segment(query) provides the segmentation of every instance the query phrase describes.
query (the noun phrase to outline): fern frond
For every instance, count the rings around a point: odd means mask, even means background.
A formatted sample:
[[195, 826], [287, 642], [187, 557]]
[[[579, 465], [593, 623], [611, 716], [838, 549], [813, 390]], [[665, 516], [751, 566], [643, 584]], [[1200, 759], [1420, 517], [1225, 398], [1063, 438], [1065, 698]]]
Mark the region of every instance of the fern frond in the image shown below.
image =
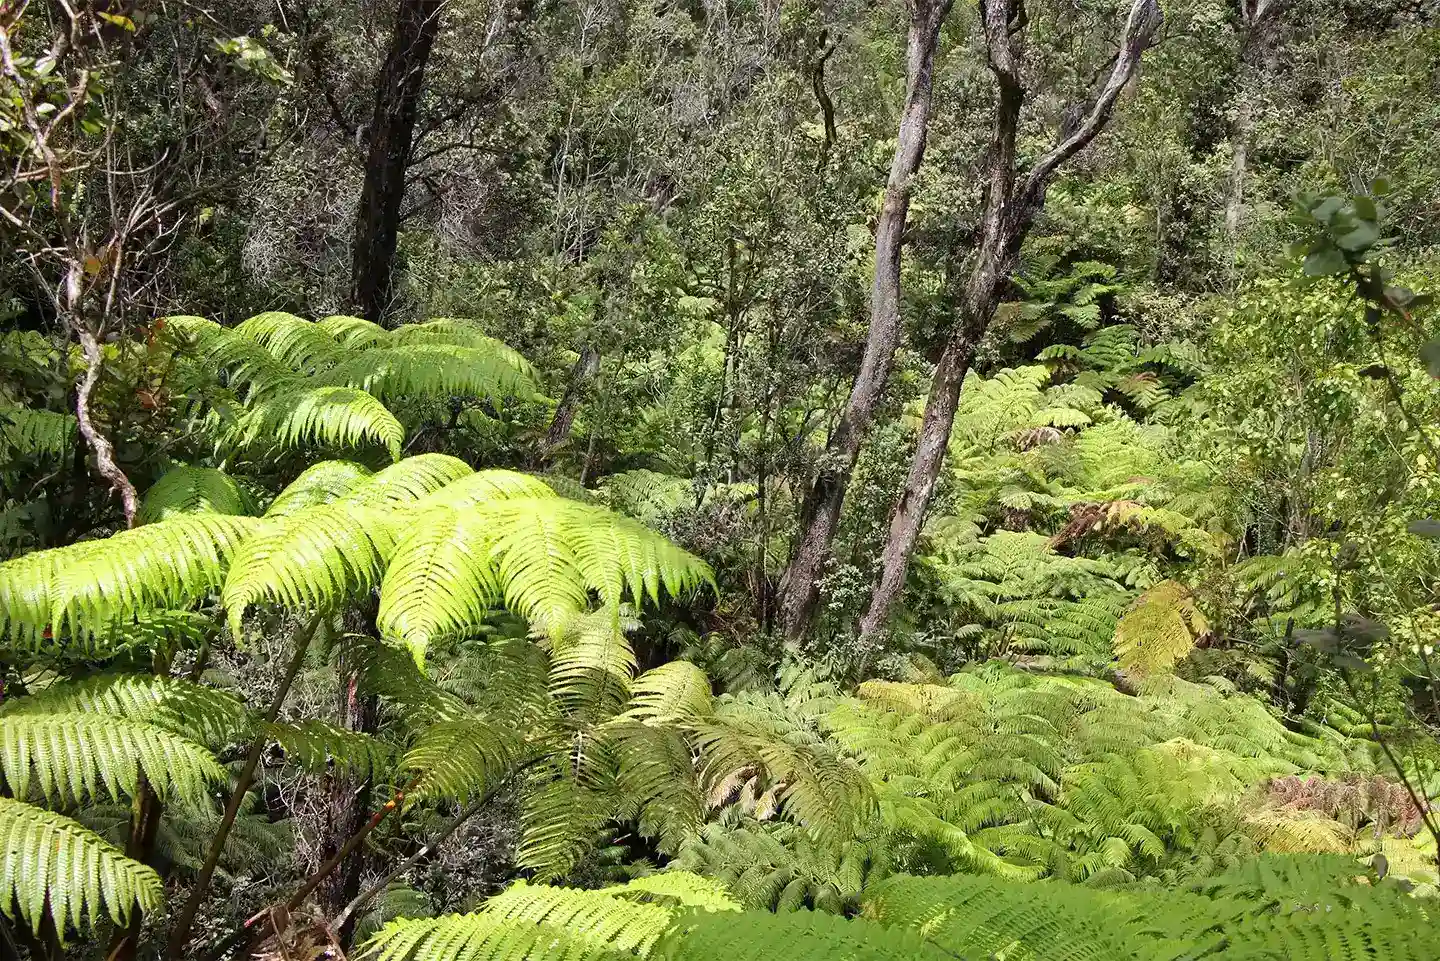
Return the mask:
[[135, 796], [141, 772], [161, 799], [176, 800], [196, 806], [205, 803], [209, 786], [225, 779], [225, 772], [207, 751], [193, 742], [157, 725], [115, 716], [61, 712], [31, 713], [15, 712], [0, 716], [0, 762], [7, 785], [21, 798], [28, 797], [32, 785], [50, 801], [81, 803], [105, 794], [116, 800]]
[[259, 533], [245, 542], [235, 554], [221, 593], [234, 636], [238, 637], [245, 612], [253, 604], [268, 602], [293, 608], [328, 609], [376, 585], [395, 543], [383, 512], [338, 502], [302, 510], [273, 520]]
[[0, 836], [6, 854], [0, 867], [0, 908], [7, 918], [23, 920], [37, 936], [46, 917], [51, 918], [57, 931], [90, 927], [102, 913], [120, 926], [128, 923], [134, 909], [149, 914], [159, 910], [163, 901], [163, 884], [154, 869], [124, 856], [121, 851], [75, 821], [7, 797], [0, 797]]
[[265, 517], [277, 517], [295, 513], [306, 508], [326, 504], [346, 496], [374, 476], [372, 471], [362, 465], [348, 461], [326, 460], [314, 464], [304, 470], [277, 495], [265, 512]]
[[442, 344], [411, 344], [395, 347], [364, 350], [317, 376], [314, 382], [318, 385], [359, 388], [384, 401], [412, 398], [459, 396], [487, 398], [497, 402], [509, 397], [532, 398], [536, 392], [536, 384], [527, 371], [508, 362], [505, 356], [486, 349]]
[[379, 443], [387, 448], [393, 460], [399, 460], [404, 436], [404, 427], [379, 400], [359, 388], [339, 386], [304, 387], [265, 398], [243, 412], [227, 439], [228, 444], [243, 448], [273, 444], [283, 449], [312, 445], [342, 447], [361, 447]]
[[14, 408], [0, 408], [0, 463], [21, 459], [62, 459], [72, 450], [78, 423], [73, 415], [15, 406]]
[[375, 961], [475, 961], [493, 958], [508, 961], [552, 961], [557, 957], [572, 961], [618, 961], [626, 956], [588, 938], [582, 932], [573, 933], [550, 924], [521, 924], [485, 914], [467, 914], [422, 920], [402, 919], [390, 922], [366, 945], [363, 957]]
[[345, 315], [330, 315], [316, 322], [316, 326], [330, 336], [345, 348], [363, 348], [385, 343], [391, 334], [381, 326], [363, 318]]
[[531, 380], [535, 379], [535, 370], [528, 360], [520, 353], [502, 341], [487, 335], [475, 324], [464, 320], [442, 318], [420, 323], [403, 325], [391, 333], [394, 343], [401, 345], [444, 344], [483, 350]]
[[557, 703], [572, 716], [587, 710], [601, 717], [609, 717], [617, 711], [628, 696], [629, 684], [637, 668], [637, 660], [625, 633], [638, 629], [638, 621], [620, 609], [608, 608], [599, 611], [568, 616], [561, 621], [551, 621], [546, 624], [551, 646], [551, 667], [550, 690]]
[[296, 384], [298, 377], [296, 371], [273, 355], [263, 346], [205, 318], [190, 316], [173, 316], [164, 319], [163, 323], [195, 346], [198, 361], [209, 370], [223, 372], [231, 389], [248, 388], [248, 399], [252, 400]]
[[349, 730], [315, 718], [307, 718], [294, 722], [265, 724], [260, 728], [265, 736], [280, 746], [289, 760], [306, 770], [316, 773], [339, 769], [359, 777], [373, 777], [386, 769], [392, 758], [390, 747], [382, 741], [365, 733]]
[[43, 637], [52, 624], [57, 635], [67, 630], [79, 639], [107, 633], [114, 625], [149, 611], [186, 608], [218, 586], [238, 545], [264, 523], [257, 519], [223, 515], [190, 515], [127, 530], [106, 538], [37, 552], [0, 564], [0, 626], [13, 638], [34, 643]]
[[0, 717], [22, 714], [40, 715], [68, 713], [115, 717], [145, 722], [211, 745], [222, 745], [250, 731], [250, 721], [243, 703], [233, 694], [177, 678], [163, 676], [118, 674], [63, 681], [24, 697], [10, 698], [0, 709]]
[[534, 775], [535, 786], [526, 792], [523, 809], [523, 834], [516, 858], [518, 864], [535, 870], [541, 879], [563, 876], [595, 842], [596, 836], [605, 825], [612, 821], [614, 811], [613, 784], [603, 790], [582, 784], [571, 769], [572, 757], [561, 757], [549, 768], [543, 768]]
[[267, 311], [246, 320], [233, 329], [232, 335], [258, 344], [283, 364], [297, 371], [333, 365], [339, 356], [337, 345], [328, 332], [317, 324], [294, 315], [279, 311]]
[[403, 758], [400, 766], [415, 775], [416, 781], [406, 799], [407, 805], [440, 798], [449, 798], [463, 804], [493, 788], [511, 772], [523, 749], [513, 732], [481, 719], [465, 719], [438, 723], [423, 732]]
[[175, 515], [202, 513], [234, 515], [247, 515], [251, 513], [250, 498], [234, 479], [219, 469], [181, 465], [168, 471], [147, 490], [136, 518], [136, 524], [145, 524], [168, 519]]
[[[359, 484], [348, 495], [349, 502], [362, 505], [389, 505], [394, 506], [424, 501], [427, 495], [449, 488], [455, 482], [475, 474], [465, 462], [450, 455], [431, 453], [406, 458], [383, 469]], [[487, 475], [500, 472], [480, 472]]]
[[801, 961], [844, 959], [848, 961], [942, 961], [955, 957], [923, 939], [916, 933], [877, 924], [863, 919], [845, 920], [826, 913], [799, 911], [781, 914], [759, 912], [702, 914], [680, 919], [649, 956], [667, 961], [711, 961], [722, 958], [731, 961], [767, 961], [779, 957]]
[[1193, 595], [1187, 588], [1174, 581], [1164, 581], [1142, 594], [1116, 625], [1115, 650], [1121, 669], [1141, 676], [1167, 671], [1194, 648], [1197, 639], [1208, 632], [1208, 623], [1196, 606]]
[[685, 723], [709, 715], [714, 708], [710, 680], [700, 668], [687, 661], [673, 661], [639, 675], [630, 685], [631, 699], [625, 718], [653, 724]]
[[499, 578], [489, 559], [488, 542], [494, 531], [491, 521], [481, 513], [456, 510], [433, 510], [423, 513], [424, 522], [397, 544], [382, 584], [376, 624], [384, 636], [397, 639], [409, 649], [417, 664], [423, 666], [426, 649], [435, 639], [478, 627], [502, 594]]

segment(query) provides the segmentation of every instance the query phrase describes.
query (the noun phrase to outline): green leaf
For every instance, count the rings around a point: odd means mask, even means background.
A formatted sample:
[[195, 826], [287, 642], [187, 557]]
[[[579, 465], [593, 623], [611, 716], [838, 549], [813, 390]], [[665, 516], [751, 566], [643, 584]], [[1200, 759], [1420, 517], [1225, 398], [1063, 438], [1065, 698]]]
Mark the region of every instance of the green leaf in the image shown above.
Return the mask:
[[1419, 351], [1419, 358], [1431, 376], [1440, 379], [1440, 337], [1426, 343]]
[[1305, 257], [1302, 268], [1305, 275], [1315, 277], [1332, 275], [1344, 271], [1347, 265], [1347, 261], [1341, 252], [1334, 247], [1327, 246], [1313, 251]]
[[1354, 228], [1336, 238], [1336, 244], [1345, 251], [1356, 252], [1368, 249], [1379, 239], [1379, 233], [1378, 226], [1372, 221], [1362, 220], [1355, 224]]

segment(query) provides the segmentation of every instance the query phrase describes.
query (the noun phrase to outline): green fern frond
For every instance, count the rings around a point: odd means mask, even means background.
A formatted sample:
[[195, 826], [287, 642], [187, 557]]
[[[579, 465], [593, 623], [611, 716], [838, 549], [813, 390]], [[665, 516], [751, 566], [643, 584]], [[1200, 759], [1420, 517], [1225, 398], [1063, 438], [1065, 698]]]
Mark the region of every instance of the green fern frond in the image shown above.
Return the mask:
[[136, 524], [144, 524], [167, 519], [175, 515], [202, 513], [234, 515], [247, 515], [251, 513], [250, 498], [234, 479], [219, 469], [180, 465], [169, 470], [147, 490], [136, 518]]
[[207, 319], [193, 316], [173, 316], [164, 319], [164, 324], [194, 346], [197, 360], [208, 370], [223, 372], [231, 389], [247, 388], [251, 400], [296, 384], [298, 375], [295, 370], [274, 356], [261, 345]]
[[238, 638], [246, 608], [265, 601], [297, 609], [329, 609], [377, 585], [395, 543], [386, 518], [381, 511], [337, 502], [299, 511], [270, 521], [261, 532], [247, 540], [235, 554], [222, 590], [222, 599], [230, 618], [232, 633]]
[[21, 459], [45, 459], [56, 460], [66, 457], [73, 447], [78, 423], [73, 415], [22, 407], [0, 408], [0, 463]]
[[558, 496], [544, 479], [528, 474], [500, 469], [488, 469], [474, 472], [454, 481], [420, 499], [413, 505], [415, 510], [446, 509], [463, 510], [499, 500], [553, 498]]
[[630, 686], [631, 700], [625, 718], [653, 724], [686, 723], [709, 715], [713, 709], [711, 682], [702, 669], [687, 661], [672, 661], [644, 673], [632, 681]]
[[487, 398], [497, 402], [509, 397], [531, 398], [536, 394], [536, 384], [527, 371], [510, 363], [505, 356], [486, 349], [442, 344], [411, 344], [402, 346], [364, 350], [315, 377], [315, 384], [359, 388], [384, 401], [412, 398], [459, 396]]
[[688, 502], [693, 506], [695, 494], [694, 482], [688, 479], [641, 469], [637, 469], [608, 476], [601, 481], [600, 489], [607, 503], [615, 509], [652, 524], [669, 515]]
[[517, 863], [525, 867], [535, 869], [539, 878], [546, 879], [562, 876], [571, 870], [585, 852], [591, 849], [600, 830], [614, 819], [613, 783], [596, 787], [581, 783], [575, 775], [572, 757], [556, 757], [551, 764], [543, 766], [532, 775], [532, 784], [524, 797], [521, 841], [516, 857]]
[[265, 517], [278, 517], [295, 513], [306, 508], [326, 504], [346, 496], [375, 475], [367, 468], [351, 461], [325, 460], [312, 465], [304, 470], [277, 495], [265, 512]]
[[68, 927], [82, 930], [94, 924], [102, 913], [120, 926], [128, 923], [134, 910], [149, 914], [159, 911], [163, 901], [163, 884], [154, 869], [124, 856], [121, 851], [75, 821], [7, 797], [0, 797], [0, 836], [5, 854], [0, 870], [0, 908], [8, 919], [24, 921], [37, 936], [47, 915], [58, 931], [63, 933]]
[[294, 722], [264, 724], [260, 731], [279, 746], [289, 760], [305, 770], [317, 773], [338, 769], [359, 777], [373, 777], [386, 769], [392, 758], [391, 750], [384, 742], [368, 734], [343, 728], [317, 718], [307, 718]]
[[[414, 503], [424, 503], [426, 496], [451, 487], [457, 481], [471, 477], [476, 474], [464, 461], [450, 455], [431, 453], [410, 457], [388, 466], [357, 485], [346, 498], [349, 502], [361, 505], [387, 505], [396, 506]], [[506, 472], [487, 472], [479, 472], [487, 476]]]
[[373, 444], [385, 445], [393, 460], [400, 460], [405, 428], [377, 398], [352, 386], [304, 387], [265, 398], [243, 412], [227, 439], [227, 443], [240, 448], [269, 445], [285, 449], [311, 445], [358, 448]]
[[79, 803], [105, 795], [117, 800], [135, 796], [141, 772], [160, 797], [197, 806], [205, 803], [210, 786], [225, 779], [225, 770], [199, 745], [158, 725], [115, 716], [61, 712], [31, 713], [15, 712], [0, 716], [0, 761], [6, 783], [18, 797], [27, 798], [33, 785], [49, 801]]
[[0, 709], [0, 717], [15, 715], [80, 714], [115, 717], [146, 722], [210, 745], [222, 745], [248, 732], [251, 726], [244, 704], [233, 694], [182, 679], [163, 676], [118, 674], [63, 681], [24, 697], [10, 698]]
[[636, 657], [625, 633], [638, 629], [639, 623], [627, 612], [614, 607], [598, 611], [568, 616], [561, 621], [551, 621], [546, 624], [551, 648], [551, 667], [550, 690], [557, 703], [571, 715], [587, 710], [601, 717], [612, 716], [628, 697], [629, 685], [637, 668]]
[[326, 330], [314, 323], [294, 315], [279, 311], [267, 311], [246, 320], [233, 329], [233, 336], [255, 342], [282, 363], [297, 371], [333, 365], [339, 356], [336, 343]]
[[661, 873], [642, 876], [621, 884], [601, 889], [601, 893], [647, 902], [678, 905], [710, 911], [739, 911], [743, 908], [723, 884], [711, 878], [680, 870], [671, 870]]
[[1168, 671], [1194, 648], [1196, 640], [1208, 632], [1208, 623], [1195, 604], [1194, 598], [1188, 589], [1174, 581], [1164, 581], [1141, 595], [1116, 625], [1115, 652], [1122, 670], [1141, 676]]
[[403, 325], [392, 332], [392, 340], [399, 345], [443, 344], [483, 350], [514, 369], [523, 376], [533, 381], [536, 375], [533, 367], [525, 357], [504, 342], [487, 335], [474, 323], [463, 320], [442, 318], [420, 323]]
[[321, 319], [315, 325], [345, 348], [363, 348], [385, 343], [391, 334], [384, 328], [366, 319], [345, 315], [332, 315]]
[[493, 788], [509, 775], [523, 750], [514, 733], [480, 718], [439, 722], [422, 733], [402, 759], [401, 768], [413, 773], [416, 779], [406, 799], [407, 806], [444, 797], [463, 804]]
[[263, 525], [259, 519], [222, 515], [190, 515], [127, 530], [106, 538], [37, 552], [0, 564], [0, 626], [14, 639], [33, 643], [43, 638], [53, 623], [56, 636], [67, 631], [80, 640], [106, 634], [116, 625], [143, 613], [187, 607], [217, 588], [239, 543]]
[[557, 957], [568, 961], [617, 961], [628, 956], [596, 943], [581, 933], [572, 933], [552, 925], [517, 924], [485, 914], [468, 914], [421, 920], [403, 919], [389, 922], [366, 946], [363, 958], [375, 961], [475, 961], [492, 958], [508, 961], [552, 961]]
[[617, 952], [645, 954], [667, 929], [677, 913], [676, 907], [625, 897], [626, 888], [592, 891], [532, 884], [519, 881], [485, 903], [483, 911], [485, 915], [511, 922], [548, 926], [584, 934], [587, 940]]
[[418, 665], [424, 665], [426, 649], [435, 639], [478, 627], [501, 596], [500, 580], [489, 559], [488, 540], [495, 533], [490, 520], [481, 513], [457, 510], [433, 510], [423, 513], [424, 521], [397, 544], [381, 587], [376, 625], [384, 636], [397, 639], [409, 649]]
[[767, 961], [779, 957], [801, 961], [825, 961], [830, 958], [851, 961], [941, 961], [955, 957], [923, 939], [919, 934], [859, 919], [846, 920], [824, 913], [800, 911], [776, 915], [760, 912], [700, 914], [680, 919], [650, 953], [651, 958], [667, 961], [711, 961], [722, 958], [731, 961]]

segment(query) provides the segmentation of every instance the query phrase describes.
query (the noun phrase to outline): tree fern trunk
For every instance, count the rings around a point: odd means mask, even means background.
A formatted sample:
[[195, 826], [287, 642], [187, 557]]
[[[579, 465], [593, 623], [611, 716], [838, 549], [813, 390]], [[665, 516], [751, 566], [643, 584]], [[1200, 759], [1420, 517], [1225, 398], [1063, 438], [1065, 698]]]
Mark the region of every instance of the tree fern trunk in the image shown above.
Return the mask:
[[940, 28], [951, 7], [951, 0], [912, 0], [907, 45], [907, 86], [896, 146], [876, 232], [876, 264], [872, 287], [870, 324], [863, 356], [847, 404], [822, 456], [815, 480], [806, 492], [800, 513], [799, 534], [780, 589], [779, 614], [789, 645], [796, 645], [808, 629], [818, 595], [818, 585], [838, 523], [850, 476], [888, 380], [900, 334], [899, 302], [902, 249], [914, 178], [923, 162], [932, 99], [931, 84]]
[[[370, 814], [373, 780], [368, 777], [361, 780], [337, 774], [332, 781], [330, 791], [330, 817], [326, 829], [326, 839], [322, 847], [322, 861], [333, 857], [348, 839], [362, 829]], [[343, 860], [322, 886], [323, 907], [327, 915], [337, 915], [358, 893], [367, 861], [365, 850], [358, 848]], [[349, 673], [341, 678], [338, 705], [344, 727], [363, 733], [373, 733], [376, 727], [377, 705], [374, 698], [357, 694], [355, 675]], [[342, 947], [348, 950], [353, 938], [355, 918], [349, 918], [336, 935]]]
[[353, 301], [364, 318], [378, 322], [389, 302], [400, 219], [420, 98], [423, 90], [425, 72], [438, 31], [443, 5], [440, 0], [400, 0], [390, 48], [376, 87], [375, 107], [369, 130], [364, 184], [358, 211], [352, 261]]

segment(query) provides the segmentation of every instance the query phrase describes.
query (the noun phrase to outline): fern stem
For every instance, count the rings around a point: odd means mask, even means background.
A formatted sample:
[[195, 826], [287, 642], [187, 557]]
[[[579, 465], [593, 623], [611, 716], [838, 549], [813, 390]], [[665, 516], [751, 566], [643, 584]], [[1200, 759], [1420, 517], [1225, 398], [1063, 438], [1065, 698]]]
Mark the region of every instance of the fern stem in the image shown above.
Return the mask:
[[[346, 841], [338, 851], [315, 871], [289, 899], [283, 907], [286, 913], [294, 910], [341, 864], [390, 813], [400, 809], [408, 792], [412, 790], [421, 778], [422, 774], [417, 774], [394, 794], [390, 800], [372, 815], [362, 827]], [[276, 908], [272, 905], [265, 908], [250, 917], [237, 929], [212, 949], [201, 956], [202, 961], [214, 961], [226, 955], [231, 949], [253, 937], [255, 933], [255, 926], [271, 915]]]
[[[189, 941], [192, 927], [244, 798], [253, 783], [255, 772], [268, 739], [262, 732], [254, 739], [199, 872], [193, 889], [171, 933], [167, 947], [167, 958], [180, 959]], [[265, 724], [273, 723], [277, 718], [292, 685], [302, 666], [311, 641], [321, 621], [321, 615], [315, 614], [295, 637], [293, 654], [264, 718]]]
[[517, 776], [544, 759], [546, 755], [540, 755], [523, 763], [456, 815], [454, 819], [437, 835], [367, 889], [358, 895], [332, 920], [331, 928], [339, 931], [356, 912], [376, 897], [398, 877], [413, 867], [451, 837], [472, 817], [488, 806], [497, 794]]

